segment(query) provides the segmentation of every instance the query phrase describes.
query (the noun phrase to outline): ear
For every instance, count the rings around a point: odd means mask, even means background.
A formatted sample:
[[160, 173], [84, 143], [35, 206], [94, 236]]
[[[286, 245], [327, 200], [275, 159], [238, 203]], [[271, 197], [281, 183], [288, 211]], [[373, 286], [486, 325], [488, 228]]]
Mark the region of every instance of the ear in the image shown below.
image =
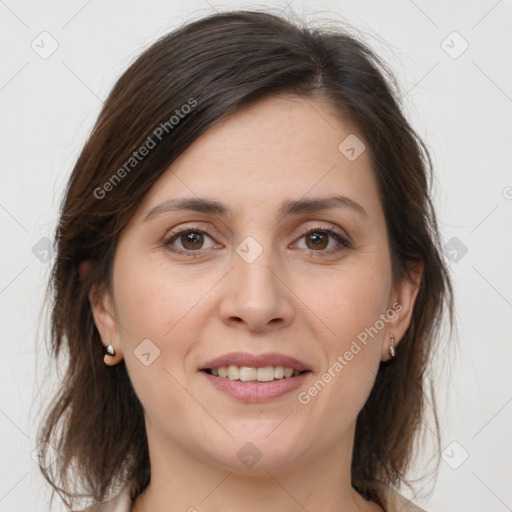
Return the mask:
[[[102, 343], [105, 348], [109, 345], [113, 345], [115, 353], [115, 355], [105, 354], [104, 359], [105, 364], [112, 366], [118, 363], [122, 360], [122, 353], [118, 326], [115, 317], [115, 313], [113, 305], [113, 300], [108, 290], [101, 288], [96, 284], [91, 287], [88, 295], [95, 324], [100, 336]], [[86, 280], [89, 276], [92, 268], [92, 264], [89, 260], [79, 264], [79, 274], [82, 282]]]
[[388, 311], [391, 313], [387, 316], [391, 319], [387, 324], [387, 330], [383, 340], [381, 360], [385, 361], [390, 358], [390, 354], [389, 350], [390, 344], [390, 334], [394, 335], [395, 339], [394, 345], [397, 346], [403, 337], [410, 324], [415, 302], [420, 286], [423, 270], [423, 261], [418, 261], [409, 265], [409, 276], [406, 276], [394, 285]]

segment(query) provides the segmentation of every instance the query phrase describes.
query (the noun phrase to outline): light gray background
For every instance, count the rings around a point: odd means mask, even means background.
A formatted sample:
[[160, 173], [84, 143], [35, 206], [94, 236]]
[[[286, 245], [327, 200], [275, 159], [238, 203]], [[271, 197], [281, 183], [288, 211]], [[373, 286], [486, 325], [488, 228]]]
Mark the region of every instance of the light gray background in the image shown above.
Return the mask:
[[247, 7], [290, 9], [311, 19], [342, 19], [357, 28], [397, 74], [403, 90], [407, 116], [432, 150], [437, 171], [435, 199], [455, 285], [458, 340], [451, 341], [457, 347], [439, 358], [440, 385], [438, 391], [444, 452], [435, 488], [432, 473], [418, 483], [414, 502], [430, 511], [500, 512], [512, 509], [512, 377], [510, 372], [512, 357], [512, 235], [512, 68], [512, 0], [453, 1], [427, 0], [288, 2], [254, 4], [211, 0], [177, 1], [82, 1], [40, 2], [0, 0], [0, 42], [2, 50], [0, 73], [0, 107], [1, 151], [0, 212], [2, 248], [0, 277], [1, 347], [0, 370], [0, 512], [48, 511], [48, 492], [30, 453], [35, 449], [35, 433], [40, 405], [44, 403], [51, 380], [45, 379], [44, 322], [41, 318], [41, 304], [49, 269], [48, 252], [66, 179], [114, 81], [141, 50], [183, 22], [217, 10]]

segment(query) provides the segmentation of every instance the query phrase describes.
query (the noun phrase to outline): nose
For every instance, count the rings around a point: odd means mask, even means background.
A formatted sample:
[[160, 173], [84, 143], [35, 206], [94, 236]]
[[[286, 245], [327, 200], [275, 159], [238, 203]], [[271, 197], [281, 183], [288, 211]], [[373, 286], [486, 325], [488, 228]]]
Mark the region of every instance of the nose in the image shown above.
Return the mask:
[[293, 306], [293, 294], [278, 264], [269, 251], [264, 251], [255, 261], [249, 263], [237, 254], [234, 254], [234, 263], [233, 267], [224, 280], [223, 298], [220, 307], [220, 313], [223, 322], [232, 327], [244, 328], [254, 332], [259, 332], [279, 329], [290, 325], [293, 321], [295, 310]]

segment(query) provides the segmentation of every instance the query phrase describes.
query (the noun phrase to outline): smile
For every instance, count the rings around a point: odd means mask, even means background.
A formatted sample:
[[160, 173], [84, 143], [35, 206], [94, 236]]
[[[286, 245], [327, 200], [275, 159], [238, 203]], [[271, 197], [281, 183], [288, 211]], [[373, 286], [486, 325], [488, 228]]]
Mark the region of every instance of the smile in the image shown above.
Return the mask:
[[232, 380], [239, 380], [245, 382], [257, 381], [260, 382], [269, 382], [282, 379], [295, 377], [304, 372], [288, 367], [278, 366], [252, 367], [229, 365], [211, 369], [204, 370], [211, 375]]

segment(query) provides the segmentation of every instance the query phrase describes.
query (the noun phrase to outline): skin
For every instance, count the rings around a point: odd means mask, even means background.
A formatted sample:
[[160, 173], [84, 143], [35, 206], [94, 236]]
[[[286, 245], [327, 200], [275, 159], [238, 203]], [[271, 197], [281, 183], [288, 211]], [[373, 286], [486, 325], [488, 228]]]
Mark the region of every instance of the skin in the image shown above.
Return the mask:
[[[385, 220], [367, 150], [350, 162], [337, 147], [354, 130], [322, 100], [277, 96], [249, 106], [215, 125], [179, 157], [152, 188], [121, 235], [113, 267], [113, 291], [91, 300], [94, 318], [104, 344], [113, 344], [117, 355], [105, 357], [105, 364], [115, 365], [124, 357], [133, 386], [144, 407], [151, 462], [151, 483], [134, 504], [133, 511], [304, 511], [378, 511], [382, 508], [363, 499], [351, 486], [350, 469], [356, 418], [371, 391], [380, 362], [389, 359], [389, 333], [399, 342], [409, 324], [421, 271], [413, 279], [393, 283]], [[244, 404], [215, 389], [197, 368], [214, 357], [237, 350], [255, 353], [280, 352], [307, 362], [314, 370], [302, 388], [268, 402]], [[307, 405], [299, 403], [297, 393], [306, 390], [346, 351], [361, 332], [372, 325], [398, 301], [402, 308]], [[344, 195], [364, 207], [364, 215], [347, 206], [289, 216], [277, 221], [277, 211], [283, 200], [333, 196]], [[196, 197], [218, 200], [232, 210], [231, 217], [189, 211], [168, 211], [143, 222], [146, 212], [169, 198]], [[340, 244], [326, 234], [316, 246], [305, 233], [322, 226], [351, 239], [351, 246], [331, 255], [325, 253]], [[133, 351], [148, 337], [161, 353], [148, 367], [141, 363]], [[235, 251], [248, 235], [258, 242], [264, 251], [250, 264]], [[247, 442], [252, 442], [263, 456], [252, 468], [247, 468], [236, 455]], [[195, 245], [179, 235], [167, 248], [164, 241], [178, 229], [209, 230]], [[196, 258], [172, 252], [171, 247], [196, 253]]]

